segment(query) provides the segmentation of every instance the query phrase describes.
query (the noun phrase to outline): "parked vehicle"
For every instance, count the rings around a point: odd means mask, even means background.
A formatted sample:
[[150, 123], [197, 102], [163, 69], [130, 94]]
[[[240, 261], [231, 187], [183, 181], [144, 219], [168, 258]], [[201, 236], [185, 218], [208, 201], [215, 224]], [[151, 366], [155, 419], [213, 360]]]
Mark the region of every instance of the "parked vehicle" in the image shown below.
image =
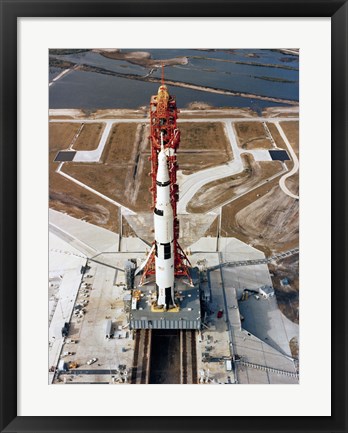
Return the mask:
[[64, 371], [64, 372], [68, 371], [68, 367], [66, 362], [64, 360], [60, 360], [58, 364], [58, 371]]
[[112, 325], [112, 320], [107, 320], [106, 324], [105, 337], [107, 339], [108, 339], [112, 338], [113, 334]]
[[68, 351], [64, 352], [61, 356], [62, 357], [70, 356], [76, 354], [73, 352]]

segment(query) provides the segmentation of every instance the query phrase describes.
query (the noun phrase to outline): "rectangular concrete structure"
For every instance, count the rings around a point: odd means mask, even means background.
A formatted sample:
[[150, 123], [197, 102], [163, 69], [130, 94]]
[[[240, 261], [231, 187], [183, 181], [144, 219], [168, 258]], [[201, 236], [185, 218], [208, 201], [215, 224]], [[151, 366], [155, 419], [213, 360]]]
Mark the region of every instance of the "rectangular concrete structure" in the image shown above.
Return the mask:
[[154, 283], [145, 285], [141, 287], [136, 287], [142, 292], [141, 297], [137, 304], [137, 310], [130, 310], [130, 329], [194, 329], [199, 330], [201, 327], [201, 313], [200, 298], [199, 281], [197, 278], [198, 274], [194, 271], [192, 275], [194, 287], [190, 287], [187, 283], [187, 278], [175, 278], [175, 290], [176, 294], [175, 301], [179, 307], [179, 311], [175, 312], [168, 311], [158, 312], [154, 312], [150, 306], [155, 299], [155, 293], [156, 289]]

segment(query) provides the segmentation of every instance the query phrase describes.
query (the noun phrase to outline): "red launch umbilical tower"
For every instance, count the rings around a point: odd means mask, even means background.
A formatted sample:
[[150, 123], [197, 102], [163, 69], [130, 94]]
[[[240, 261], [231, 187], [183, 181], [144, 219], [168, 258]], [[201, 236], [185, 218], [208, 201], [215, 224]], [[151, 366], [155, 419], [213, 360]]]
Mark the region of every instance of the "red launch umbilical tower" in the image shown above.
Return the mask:
[[[188, 269], [191, 265], [186, 255], [180, 246], [178, 241], [179, 235], [179, 222], [177, 216], [177, 204], [179, 197], [179, 192], [177, 182], [177, 172], [178, 168], [176, 152], [179, 146], [180, 140], [180, 132], [177, 126], [177, 110], [175, 97], [170, 95], [164, 81], [164, 69], [162, 65], [162, 82], [157, 94], [151, 97], [150, 106], [150, 131], [151, 159], [151, 172], [152, 184], [150, 190], [152, 197], [152, 208], [154, 208], [156, 201], [156, 181], [158, 165], [158, 154], [161, 148], [161, 135], [163, 138], [163, 144], [167, 152], [168, 167], [170, 179], [170, 196], [174, 219], [174, 264], [176, 276], [187, 276], [192, 285], [192, 281]], [[154, 260], [154, 252], [152, 252], [146, 264], [142, 277], [142, 283], [146, 277], [155, 273]]]

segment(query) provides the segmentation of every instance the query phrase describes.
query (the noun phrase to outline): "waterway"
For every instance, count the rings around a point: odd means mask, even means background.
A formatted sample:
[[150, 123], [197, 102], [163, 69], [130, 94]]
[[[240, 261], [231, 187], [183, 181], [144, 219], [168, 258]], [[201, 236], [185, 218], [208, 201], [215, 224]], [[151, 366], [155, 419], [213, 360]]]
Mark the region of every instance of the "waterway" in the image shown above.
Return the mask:
[[[273, 50], [199, 50], [179, 49], [175, 50], [155, 49], [135, 49], [150, 52], [153, 59], [165, 59], [185, 56], [189, 59], [186, 65], [165, 66], [165, 79], [209, 87], [297, 101], [299, 96], [299, 56], [286, 54]], [[82, 108], [86, 109], [121, 108], [135, 109], [141, 106], [148, 106], [151, 95], [158, 90], [158, 84], [96, 72], [72, 70], [49, 87], [50, 108]], [[250, 107], [258, 111], [267, 106], [287, 105], [283, 103], [271, 103], [261, 100], [213, 93], [174, 86], [170, 86], [170, 93], [176, 96], [178, 107], [183, 108], [193, 102], [202, 102], [217, 107]], [[160, 79], [161, 71], [133, 64], [125, 60], [113, 60], [91, 50], [75, 54], [52, 55], [55, 59], [64, 60], [82, 65], [86, 65], [121, 74], [131, 74], [142, 77], [149, 74]], [[63, 70], [52, 66], [49, 70], [49, 82]]]

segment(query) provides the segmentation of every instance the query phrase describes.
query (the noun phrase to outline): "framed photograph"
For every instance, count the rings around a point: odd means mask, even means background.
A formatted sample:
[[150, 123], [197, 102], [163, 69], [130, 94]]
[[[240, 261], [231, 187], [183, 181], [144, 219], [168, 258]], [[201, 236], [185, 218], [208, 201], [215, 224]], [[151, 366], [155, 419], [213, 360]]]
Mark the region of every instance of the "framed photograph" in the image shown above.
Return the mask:
[[204, 431], [211, 432], [306, 431], [347, 432], [346, 345], [346, 261], [347, 71], [347, 2], [248, 2], [127, 2], [45, 1], [40, 3], [1, 0], [1, 172], [2, 176], [1, 285], [1, 428], [2, 432], [25, 431]]

